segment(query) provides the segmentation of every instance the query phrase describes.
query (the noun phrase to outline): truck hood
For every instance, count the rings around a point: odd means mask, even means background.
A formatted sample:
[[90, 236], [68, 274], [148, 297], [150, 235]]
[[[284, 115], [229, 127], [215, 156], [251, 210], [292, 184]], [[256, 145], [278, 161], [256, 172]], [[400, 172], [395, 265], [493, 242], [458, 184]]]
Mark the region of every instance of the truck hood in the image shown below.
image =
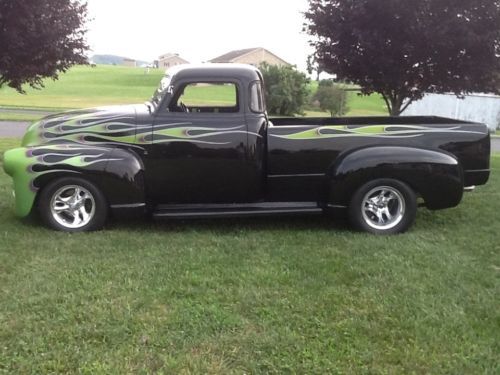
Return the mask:
[[144, 111], [145, 105], [126, 105], [124, 106], [116, 106], [102, 107], [70, 111], [48, 116], [32, 124], [27, 130], [22, 141], [22, 146], [27, 147], [49, 144], [71, 143], [78, 144], [127, 143], [133, 143], [135, 139], [136, 121], [136, 114], [138, 110]]

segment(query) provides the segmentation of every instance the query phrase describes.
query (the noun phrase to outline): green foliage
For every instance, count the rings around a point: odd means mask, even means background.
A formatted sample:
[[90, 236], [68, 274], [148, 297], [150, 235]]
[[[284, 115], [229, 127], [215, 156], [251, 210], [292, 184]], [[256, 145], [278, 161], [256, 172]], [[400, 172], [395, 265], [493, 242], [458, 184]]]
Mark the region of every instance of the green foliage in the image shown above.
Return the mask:
[[320, 109], [329, 113], [330, 113], [331, 117], [337, 116], [341, 116], [345, 114], [349, 111], [348, 104], [347, 106], [348, 97], [347, 93], [343, 87], [335, 84], [330, 80], [324, 80], [319, 82], [319, 85], [317, 90], [313, 97], [313, 101], [318, 103]]
[[[496, 374], [500, 365], [498, 338], [500, 251], [500, 232], [494, 227], [500, 207], [500, 155], [492, 161], [493, 174], [490, 183], [465, 196], [462, 205], [454, 209], [435, 212], [420, 209], [415, 227], [407, 234], [388, 238], [356, 233], [327, 217], [311, 217], [172, 222], [133, 221], [112, 223], [104, 232], [71, 234], [59, 233], [43, 228], [36, 219], [18, 220], [12, 216], [11, 180], [0, 170], [0, 374], [82, 373], [87, 374], [169, 373], [202, 374], [260, 373], [339, 374]], [[0, 153], [20, 142], [0, 139]]]
[[306, 75], [289, 66], [279, 66], [264, 64], [260, 66], [265, 84], [265, 93], [267, 105], [267, 109], [270, 114], [275, 115], [287, 116], [303, 113], [303, 108], [307, 101], [309, 94], [308, 86], [309, 80]]
[[58, 77], [59, 72], [64, 72], [73, 65], [86, 63], [85, 53], [88, 49], [85, 39], [86, 30], [85, 25], [87, 18], [87, 4], [79, 1], [67, 0], [0, 0], [0, 88], [5, 84], [21, 92], [23, 84], [28, 84], [33, 87], [43, 87], [43, 78], [50, 77], [54, 79]]
[[305, 15], [307, 23], [305, 29], [313, 38], [314, 55], [309, 59], [321, 70], [334, 74], [339, 78], [361, 86], [364, 94], [378, 92], [383, 96], [390, 113], [397, 116], [413, 101], [421, 99], [426, 92], [452, 92], [458, 95], [473, 92], [499, 92], [498, 75], [500, 68], [500, 0], [476, 0], [472, 1], [438, 0], [309, 0], [309, 8]]

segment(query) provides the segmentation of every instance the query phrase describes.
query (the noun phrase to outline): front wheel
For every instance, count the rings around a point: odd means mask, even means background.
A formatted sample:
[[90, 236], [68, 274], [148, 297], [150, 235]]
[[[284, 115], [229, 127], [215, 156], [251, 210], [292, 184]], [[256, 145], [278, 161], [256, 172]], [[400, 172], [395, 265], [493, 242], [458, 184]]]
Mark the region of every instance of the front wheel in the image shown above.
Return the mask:
[[358, 189], [352, 197], [349, 208], [349, 217], [352, 224], [361, 230], [375, 234], [395, 234], [405, 232], [413, 223], [415, 219], [417, 209], [416, 194], [408, 185], [398, 180], [390, 179], [378, 179], [369, 182]]
[[38, 208], [42, 219], [48, 226], [59, 231], [72, 232], [78, 232], [98, 230], [103, 226], [107, 217], [107, 205], [104, 197], [100, 190], [91, 183], [81, 178], [62, 178], [54, 181], [44, 188], [40, 194]]

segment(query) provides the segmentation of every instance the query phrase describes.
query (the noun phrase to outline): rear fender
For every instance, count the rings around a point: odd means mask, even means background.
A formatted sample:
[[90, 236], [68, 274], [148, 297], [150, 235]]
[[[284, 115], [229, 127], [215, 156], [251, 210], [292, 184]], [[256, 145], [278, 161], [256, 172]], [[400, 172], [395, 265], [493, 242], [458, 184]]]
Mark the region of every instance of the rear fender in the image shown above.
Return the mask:
[[39, 191], [56, 178], [63, 177], [83, 177], [96, 185], [103, 192], [110, 206], [140, 203], [144, 203], [144, 168], [140, 158], [130, 151], [121, 149], [95, 146], [71, 145], [59, 144], [61, 145], [45, 145], [33, 147], [23, 147], [7, 151], [4, 156], [4, 170], [13, 178], [15, 194], [16, 214], [21, 217], [27, 216], [31, 211]]
[[354, 192], [365, 183], [372, 180], [382, 178], [390, 178], [399, 180], [408, 184], [414, 191], [422, 196], [428, 208], [433, 209], [439, 209], [453, 207], [459, 204], [463, 195], [463, 171], [457, 159], [452, 155], [438, 151], [408, 147], [386, 146], [379, 146], [354, 150], [340, 155], [327, 171], [328, 183], [328, 203], [333, 206], [342, 206], [347, 207]]

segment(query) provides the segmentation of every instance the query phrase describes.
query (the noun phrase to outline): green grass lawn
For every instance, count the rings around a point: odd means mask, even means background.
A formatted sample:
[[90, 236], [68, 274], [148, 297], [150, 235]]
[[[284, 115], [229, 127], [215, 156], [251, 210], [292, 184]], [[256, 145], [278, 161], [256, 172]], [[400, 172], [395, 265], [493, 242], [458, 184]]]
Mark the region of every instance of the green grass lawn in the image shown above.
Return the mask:
[[164, 73], [162, 69], [152, 69], [149, 74], [144, 74], [144, 69], [113, 66], [100, 65], [94, 68], [87, 66], [76, 66], [69, 70], [66, 74], [62, 74], [57, 81], [45, 80], [45, 88], [41, 90], [26, 89], [28, 95], [22, 95], [7, 87], [0, 89], [0, 106], [64, 109], [71, 108], [83, 108], [104, 105], [120, 104], [141, 103], [150, 98]]
[[[47, 80], [43, 90], [26, 89], [27, 95], [22, 95], [7, 87], [0, 89], [0, 107], [40, 108], [57, 110], [92, 107], [106, 105], [141, 103], [150, 98], [164, 73], [164, 69], [154, 69], [148, 74], [144, 74], [144, 69], [115, 66], [98, 65], [97, 67], [83, 66], [75, 66], [65, 74], [61, 74], [59, 81]], [[386, 110], [382, 99], [377, 95], [362, 98], [355, 93], [349, 93], [349, 106], [350, 110], [347, 115], [352, 116], [386, 115]], [[225, 93], [220, 90], [214, 91], [212, 87], [201, 87], [196, 87], [197, 92], [193, 97], [199, 101], [215, 100], [215, 103], [231, 102], [234, 94], [229, 90]], [[327, 112], [307, 111], [308, 116], [329, 116]], [[33, 115], [17, 115], [15, 119], [29, 121], [34, 120]], [[4, 114], [0, 113], [0, 120], [10, 120], [14, 119], [12, 114]], [[312, 93], [317, 86], [317, 82], [313, 81], [309, 86]]]
[[[348, 110], [345, 116], [388, 116], [388, 113], [386, 105], [381, 95], [377, 94], [373, 94], [368, 96], [360, 95], [355, 91], [349, 91], [347, 94], [347, 102]], [[306, 116], [319, 117], [328, 117], [331, 115], [327, 112], [324, 112], [318, 109], [311, 108], [307, 108], [305, 112]], [[310, 94], [313, 95], [318, 87], [318, 81], [310, 81], [309, 88]], [[350, 85], [346, 87], [353, 89], [357, 87]]]
[[[11, 180], [0, 170], [0, 373], [70, 373], [105, 374], [142, 373], [390, 373], [495, 374], [500, 367], [500, 234], [497, 223], [500, 206], [500, 156], [494, 156], [491, 183], [466, 196], [460, 207], [435, 213], [420, 209], [415, 227], [405, 235], [386, 238], [352, 232], [344, 223], [316, 217], [174, 222], [114, 222], [103, 232], [72, 235], [45, 230], [36, 219], [19, 220], [12, 216]], [[0, 152], [17, 144], [18, 140], [0, 140]]]

